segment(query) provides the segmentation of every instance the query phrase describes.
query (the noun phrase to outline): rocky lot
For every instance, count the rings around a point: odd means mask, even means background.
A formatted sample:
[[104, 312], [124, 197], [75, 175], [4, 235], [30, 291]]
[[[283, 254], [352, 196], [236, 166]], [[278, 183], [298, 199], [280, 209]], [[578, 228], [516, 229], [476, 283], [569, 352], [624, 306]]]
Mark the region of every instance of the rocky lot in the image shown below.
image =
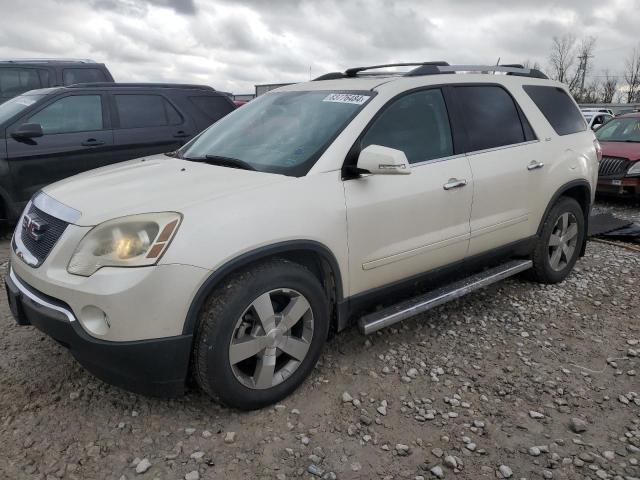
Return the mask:
[[[62, 347], [32, 328], [15, 326], [4, 297], [0, 300], [0, 479], [170, 479], [257, 478], [420, 479], [425, 478], [640, 479], [640, 253], [591, 241], [586, 255], [565, 283], [544, 287], [519, 278], [508, 280], [365, 339], [353, 328], [330, 341], [316, 371], [303, 387], [279, 406], [243, 414], [219, 406], [194, 389], [181, 399], [166, 400], [142, 397], [106, 385], [83, 370]], [[619, 202], [600, 204], [599, 208], [638, 218], [640, 206]], [[7, 239], [0, 244], [1, 274], [6, 273]]]

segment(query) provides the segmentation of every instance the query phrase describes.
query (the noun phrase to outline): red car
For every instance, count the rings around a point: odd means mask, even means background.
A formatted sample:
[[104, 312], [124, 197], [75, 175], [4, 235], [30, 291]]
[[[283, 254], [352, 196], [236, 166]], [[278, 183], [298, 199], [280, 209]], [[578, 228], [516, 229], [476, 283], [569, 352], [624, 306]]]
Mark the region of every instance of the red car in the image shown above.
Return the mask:
[[640, 111], [615, 117], [597, 130], [596, 135], [602, 147], [602, 160], [599, 167], [599, 175], [597, 187], [597, 192], [620, 195], [640, 195]]

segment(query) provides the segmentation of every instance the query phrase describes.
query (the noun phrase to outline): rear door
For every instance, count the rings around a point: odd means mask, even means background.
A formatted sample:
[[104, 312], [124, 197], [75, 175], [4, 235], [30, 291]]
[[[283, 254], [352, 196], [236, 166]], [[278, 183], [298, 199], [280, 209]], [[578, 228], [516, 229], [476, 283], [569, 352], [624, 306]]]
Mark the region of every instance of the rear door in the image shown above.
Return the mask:
[[117, 162], [145, 156], [173, 151], [181, 146], [195, 134], [196, 127], [189, 117], [180, 113], [177, 106], [166, 96], [154, 91], [150, 91], [142, 93], [111, 93], [111, 103], [114, 120], [114, 155]]
[[[106, 100], [102, 94], [96, 93], [69, 94], [55, 98], [45, 104], [38, 110], [27, 115], [9, 127], [7, 137], [7, 154], [15, 190], [18, 196], [17, 201], [26, 201], [38, 190], [48, 184], [75, 174], [111, 163], [111, 150], [113, 143], [113, 137], [106, 108]], [[44, 137], [18, 140], [11, 137], [11, 132], [24, 123], [37, 123], [42, 126]]]
[[453, 90], [457, 106], [457, 124], [466, 131], [467, 143], [466, 151], [473, 176], [473, 203], [470, 222], [470, 239], [468, 256], [486, 252], [528, 237], [533, 227], [532, 204], [538, 189], [536, 185], [541, 179], [543, 163], [539, 144], [528, 121], [508, 91], [500, 85], [457, 85]]

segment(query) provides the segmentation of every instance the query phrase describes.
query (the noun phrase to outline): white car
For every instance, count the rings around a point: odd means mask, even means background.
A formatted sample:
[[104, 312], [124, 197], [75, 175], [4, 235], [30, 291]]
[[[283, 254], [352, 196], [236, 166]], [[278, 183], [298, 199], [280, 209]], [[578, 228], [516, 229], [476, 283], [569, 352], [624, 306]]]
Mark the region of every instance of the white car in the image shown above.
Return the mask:
[[585, 119], [589, 128], [593, 130], [597, 130], [599, 128], [614, 117], [613, 115], [608, 113], [588, 112], [583, 112]]
[[267, 93], [225, 117], [175, 153], [134, 160], [85, 173], [43, 188], [28, 204], [13, 237], [7, 288], [11, 309], [19, 325], [33, 325], [68, 347], [79, 362], [100, 378], [136, 392], [171, 396], [183, 392], [189, 374], [210, 395], [235, 408], [254, 409], [279, 401], [300, 385], [313, 369], [330, 331], [339, 332], [356, 321], [365, 335], [525, 269], [540, 282], [557, 283], [567, 276], [585, 247], [587, 222], [597, 179], [598, 145], [565, 87], [536, 71], [516, 67], [452, 66], [442, 63], [418, 63], [409, 73], [375, 73], [381, 66], [352, 69]]

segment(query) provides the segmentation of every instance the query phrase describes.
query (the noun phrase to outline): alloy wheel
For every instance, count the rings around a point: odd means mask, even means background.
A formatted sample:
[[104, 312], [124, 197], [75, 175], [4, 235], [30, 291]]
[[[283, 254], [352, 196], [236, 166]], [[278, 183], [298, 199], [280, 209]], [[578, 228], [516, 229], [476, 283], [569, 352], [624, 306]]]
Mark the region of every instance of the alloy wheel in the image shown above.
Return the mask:
[[578, 222], [573, 213], [566, 212], [558, 217], [549, 238], [548, 247], [549, 264], [554, 271], [562, 271], [572, 260], [577, 247], [578, 235]]

